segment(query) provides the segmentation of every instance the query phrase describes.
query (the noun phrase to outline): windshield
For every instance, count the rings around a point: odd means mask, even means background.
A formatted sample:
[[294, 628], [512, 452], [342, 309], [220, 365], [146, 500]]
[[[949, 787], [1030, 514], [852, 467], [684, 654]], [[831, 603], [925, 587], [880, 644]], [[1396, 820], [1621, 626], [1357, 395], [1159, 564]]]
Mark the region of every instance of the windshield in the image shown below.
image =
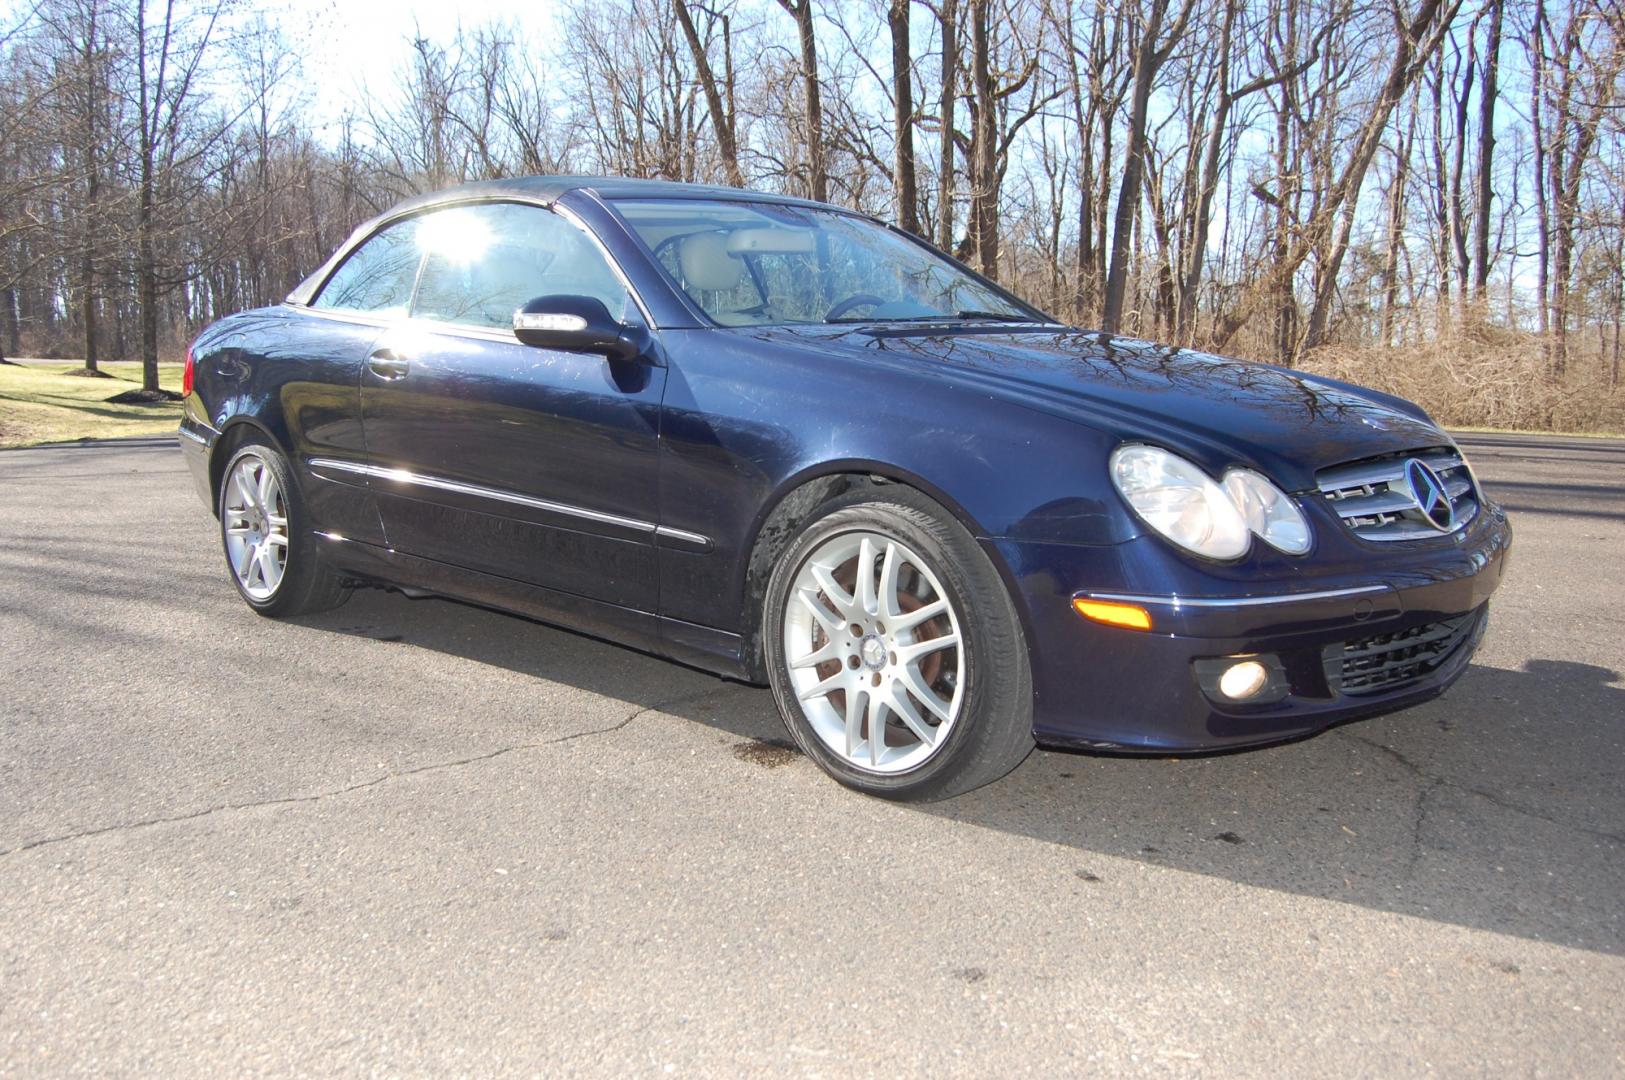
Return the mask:
[[931, 249], [868, 220], [841, 213], [776, 204], [712, 200], [666, 199], [662, 200], [617, 200], [614, 205], [677, 285], [716, 323], [726, 326], [939, 320], [986, 320], [1027, 323], [1052, 321], [994, 287], [978, 280]]

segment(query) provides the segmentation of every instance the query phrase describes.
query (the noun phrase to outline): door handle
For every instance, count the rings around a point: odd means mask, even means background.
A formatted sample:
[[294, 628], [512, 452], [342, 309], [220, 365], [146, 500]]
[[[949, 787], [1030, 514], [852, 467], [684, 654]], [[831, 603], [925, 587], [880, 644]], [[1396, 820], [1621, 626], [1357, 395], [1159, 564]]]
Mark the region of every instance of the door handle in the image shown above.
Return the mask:
[[371, 354], [367, 359], [367, 368], [382, 379], [395, 380], [405, 377], [410, 370], [410, 361], [388, 349], [380, 349]]

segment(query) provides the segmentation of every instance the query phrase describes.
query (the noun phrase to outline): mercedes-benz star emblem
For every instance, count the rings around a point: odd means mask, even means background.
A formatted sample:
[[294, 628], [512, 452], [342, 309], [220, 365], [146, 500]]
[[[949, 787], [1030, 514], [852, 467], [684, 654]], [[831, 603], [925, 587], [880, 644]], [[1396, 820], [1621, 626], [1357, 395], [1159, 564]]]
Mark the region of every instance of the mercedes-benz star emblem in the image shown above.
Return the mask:
[[1444, 484], [1433, 469], [1419, 459], [1409, 459], [1405, 466], [1405, 477], [1412, 497], [1417, 507], [1432, 526], [1442, 533], [1452, 532], [1456, 524], [1454, 508]]

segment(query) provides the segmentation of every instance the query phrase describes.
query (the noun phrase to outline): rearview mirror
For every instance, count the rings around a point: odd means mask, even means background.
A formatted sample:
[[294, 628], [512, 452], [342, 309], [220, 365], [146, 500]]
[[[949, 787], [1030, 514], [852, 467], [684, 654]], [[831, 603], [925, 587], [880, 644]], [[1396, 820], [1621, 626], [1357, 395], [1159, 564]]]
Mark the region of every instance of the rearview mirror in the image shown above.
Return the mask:
[[728, 233], [725, 246], [728, 253], [736, 255], [753, 254], [812, 254], [816, 248], [813, 230], [802, 228], [757, 227], [736, 229]]
[[602, 354], [614, 359], [629, 360], [643, 355], [650, 344], [646, 328], [622, 323], [613, 318], [602, 301], [593, 297], [574, 295], [556, 295], [535, 298], [514, 313], [513, 328], [516, 338], [525, 345], [564, 351]]

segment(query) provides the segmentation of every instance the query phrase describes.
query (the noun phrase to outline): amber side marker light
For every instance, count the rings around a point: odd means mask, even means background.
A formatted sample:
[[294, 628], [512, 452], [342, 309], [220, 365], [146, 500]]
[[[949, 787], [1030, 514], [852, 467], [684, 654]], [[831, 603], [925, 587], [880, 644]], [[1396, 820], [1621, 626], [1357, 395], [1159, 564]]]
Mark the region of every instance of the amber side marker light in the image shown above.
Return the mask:
[[1149, 613], [1138, 605], [1097, 600], [1080, 597], [1073, 600], [1074, 609], [1081, 615], [1096, 622], [1138, 630], [1150, 630], [1152, 625]]

